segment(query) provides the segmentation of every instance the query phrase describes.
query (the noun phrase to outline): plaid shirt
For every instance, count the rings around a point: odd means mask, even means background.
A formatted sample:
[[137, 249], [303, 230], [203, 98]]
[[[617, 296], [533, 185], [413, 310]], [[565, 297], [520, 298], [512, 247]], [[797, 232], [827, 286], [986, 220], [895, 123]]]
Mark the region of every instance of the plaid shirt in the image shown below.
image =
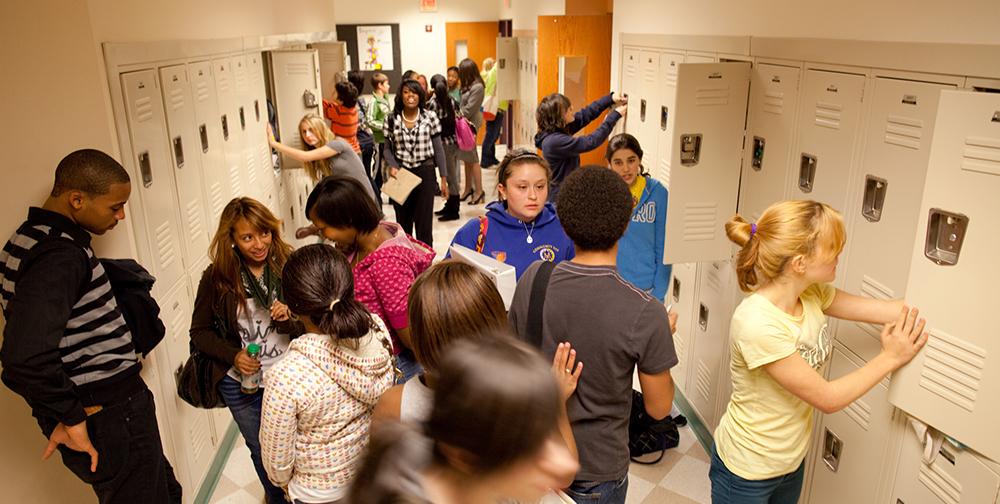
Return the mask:
[[426, 109], [420, 111], [415, 126], [411, 129], [405, 128], [402, 113], [394, 117], [392, 130], [389, 134], [389, 140], [393, 142], [394, 148], [393, 152], [397, 160], [403, 167], [411, 169], [419, 167], [424, 161], [434, 158], [435, 154], [431, 137], [442, 134], [441, 124], [435, 112]]

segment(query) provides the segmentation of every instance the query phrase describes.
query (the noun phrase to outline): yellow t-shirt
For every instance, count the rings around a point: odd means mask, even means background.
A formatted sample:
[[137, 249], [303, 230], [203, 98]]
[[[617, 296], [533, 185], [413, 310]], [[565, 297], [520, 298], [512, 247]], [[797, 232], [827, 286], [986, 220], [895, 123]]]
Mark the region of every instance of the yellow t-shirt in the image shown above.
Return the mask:
[[785, 389], [768, 375], [763, 366], [798, 352], [814, 368], [819, 369], [830, 355], [833, 337], [828, 333], [826, 317], [823, 312], [833, 301], [837, 290], [828, 284], [816, 284], [806, 289], [800, 297], [803, 312], [798, 318], [782, 311], [761, 295], [755, 293], [743, 300], [734, 312], [730, 329], [733, 391], [726, 410], [715, 433], [715, 444], [720, 457], [731, 472], [747, 480], [762, 480], [787, 474], [797, 469], [805, 457], [811, 432], [813, 407]]

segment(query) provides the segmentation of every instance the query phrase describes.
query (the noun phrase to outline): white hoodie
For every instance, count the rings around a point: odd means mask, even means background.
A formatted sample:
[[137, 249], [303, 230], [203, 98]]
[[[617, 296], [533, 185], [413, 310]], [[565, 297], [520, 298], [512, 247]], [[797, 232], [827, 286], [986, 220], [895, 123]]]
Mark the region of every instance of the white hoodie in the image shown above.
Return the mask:
[[381, 319], [373, 315], [377, 328], [358, 340], [358, 349], [346, 342], [338, 343], [329, 336], [307, 333], [292, 341], [284, 357], [269, 369], [266, 379], [261, 421], [260, 440], [262, 461], [270, 480], [277, 486], [286, 487], [290, 496], [308, 502], [337, 500], [344, 495], [368, 443], [372, 413], [377, 400], [393, 383], [394, 377], [388, 331]]

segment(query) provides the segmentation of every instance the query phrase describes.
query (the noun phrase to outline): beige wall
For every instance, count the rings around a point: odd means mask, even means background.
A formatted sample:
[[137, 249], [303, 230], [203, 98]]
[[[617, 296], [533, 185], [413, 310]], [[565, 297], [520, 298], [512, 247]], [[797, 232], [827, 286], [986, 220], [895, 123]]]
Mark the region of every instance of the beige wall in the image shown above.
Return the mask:
[[[81, 147], [99, 148], [118, 156], [100, 43], [106, 41], [201, 39], [239, 36], [332, 31], [335, 23], [331, 0], [165, 0], [137, 2], [127, 0], [37, 0], [30, 2], [8, 2], [0, 19], [0, 43], [4, 76], [0, 81], [0, 116], [3, 120], [0, 150], [6, 156], [0, 167], [0, 199], [5, 210], [0, 217], [0, 236], [4, 241], [24, 218], [28, 206], [41, 204], [51, 185], [53, 168], [65, 154]], [[5, 388], [0, 386], [0, 429], [5, 448], [0, 455], [0, 481], [5, 482], [4, 502], [62, 503], [96, 502], [91, 491], [65, 469], [56, 455], [46, 463], [39, 460], [46, 443], [23, 400]], [[104, 256], [132, 256], [129, 226], [121, 226], [94, 244]], [[192, 497], [198, 489], [185, 489]]]
[[538, 26], [538, 16], [554, 16], [566, 14], [566, 1], [562, 0], [509, 0], [509, 9], [507, 5], [507, 0], [500, 0], [500, 19], [512, 19], [513, 30], [518, 31], [536, 31]]

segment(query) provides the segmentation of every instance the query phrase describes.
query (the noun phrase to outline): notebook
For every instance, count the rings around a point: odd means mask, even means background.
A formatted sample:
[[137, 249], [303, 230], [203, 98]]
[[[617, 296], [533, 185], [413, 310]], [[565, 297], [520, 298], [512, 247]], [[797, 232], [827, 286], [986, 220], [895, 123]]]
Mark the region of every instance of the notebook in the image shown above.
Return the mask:
[[401, 205], [404, 204], [411, 192], [422, 182], [421, 178], [410, 171], [406, 169], [398, 169], [396, 177], [389, 177], [387, 181], [382, 185], [381, 191], [389, 196], [392, 200]]

